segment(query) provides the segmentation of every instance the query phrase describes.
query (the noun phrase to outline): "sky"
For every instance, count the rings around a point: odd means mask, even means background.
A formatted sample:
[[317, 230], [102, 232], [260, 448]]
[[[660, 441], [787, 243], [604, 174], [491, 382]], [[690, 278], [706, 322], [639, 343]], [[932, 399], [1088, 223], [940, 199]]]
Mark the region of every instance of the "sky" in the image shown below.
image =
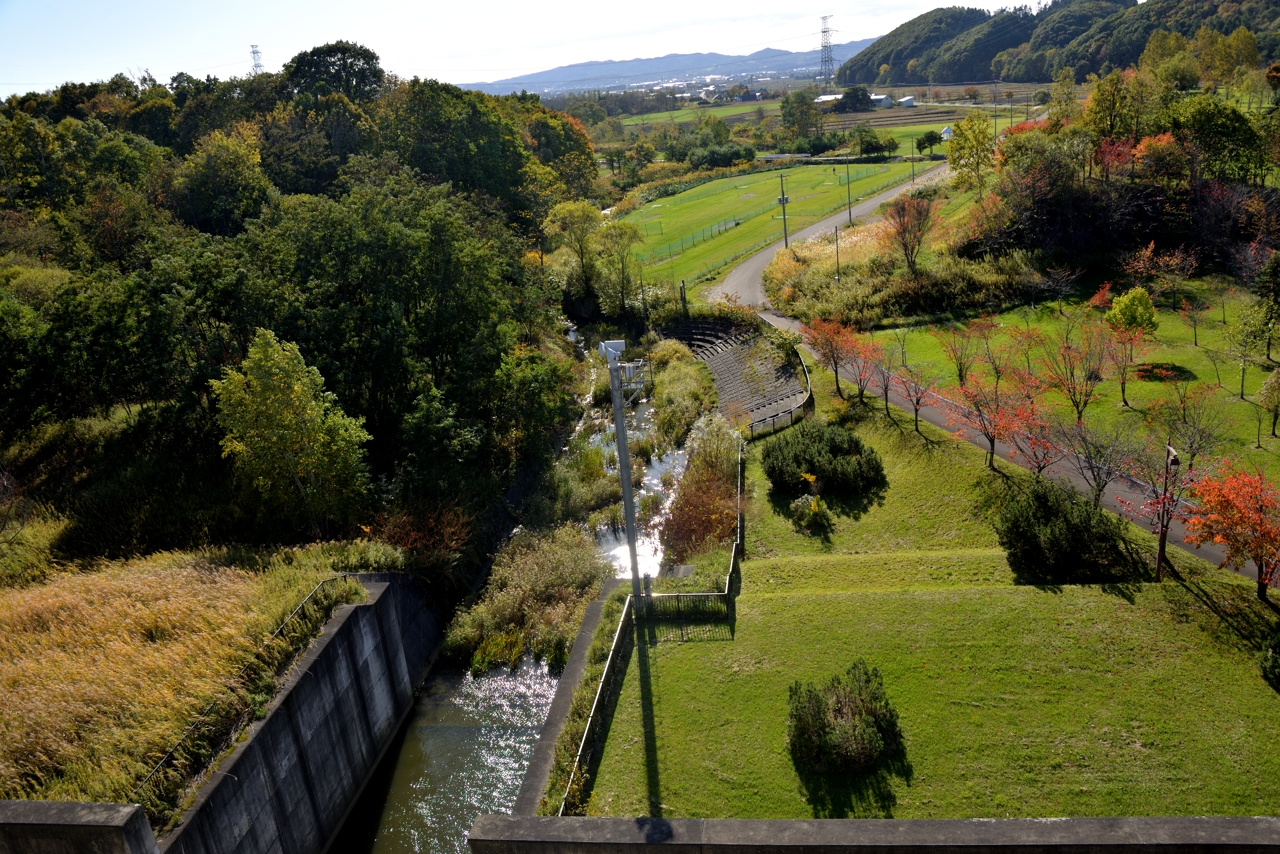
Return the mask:
[[[247, 74], [251, 69], [250, 44], [258, 44], [266, 71], [277, 70], [296, 53], [340, 38], [361, 43], [378, 52], [384, 68], [403, 77], [429, 77], [456, 84], [486, 82], [578, 62], [700, 52], [746, 54], [766, 47], [807, 51], [819, 47], [820, 15], [831, 14], [835, 43], [881, 35], [924, 11], [947, 3], [937, 0], [861, 0], [844, 8], [815, 7], [803, 9], [773, 0], [741, 0], [712, 4], [654, 0], [640, 3], [490, 1], [480, 4], [456, 0], [446, 2], [295, 0], [222, 0], [218, 3], [62, 0], [0, 0], [0, 96], [52, 89], [64, 82], [106, 79], [120, 71], [136, 78], [145, 69], [163, 83], [178, 71], [223, 78]], [[967, 0], [966, 4], [995, 9], [1007, 0]]]

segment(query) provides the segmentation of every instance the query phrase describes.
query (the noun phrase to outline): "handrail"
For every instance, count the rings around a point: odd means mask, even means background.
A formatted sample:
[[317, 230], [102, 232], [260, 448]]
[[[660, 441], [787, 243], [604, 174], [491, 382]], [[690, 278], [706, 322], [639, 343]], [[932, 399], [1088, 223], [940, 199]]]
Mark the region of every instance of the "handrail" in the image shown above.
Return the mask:
[[777, 413], [771, 416], [750, 421], [746, 427], [749, 438], [754, 439], [757, 425], [772, 424], [770, 432], [776, 431], [778, 419], [783, 416], [787, 417], [787, 427], [794, 423], [794, 414], [810, 405], [813, 399], [811, 379], [802, 355], [797, 346], [796, 354], [799, 359], [806, 381], [806, 395], [800, 403], [783, 412]]
[[[276, 629], [255, 651], [226, 687], [230, 690], [230, 685], [239, 681], [267, 647], [303, 609], [323, 586], [337, 580], [351, 577], [349, 573], [342, 573], [322, 580], [312, 589], [302, 601], [280, 624]], [[135, 799], [139, 792], [143, 790], [192, 734], [201, 723], [205, 721], [217, 706], [222, 697], [212, 702], [205, 710], [185, 731], [169, 751], [164, 754], [147, 775], [130, 794], [131, 799]]]

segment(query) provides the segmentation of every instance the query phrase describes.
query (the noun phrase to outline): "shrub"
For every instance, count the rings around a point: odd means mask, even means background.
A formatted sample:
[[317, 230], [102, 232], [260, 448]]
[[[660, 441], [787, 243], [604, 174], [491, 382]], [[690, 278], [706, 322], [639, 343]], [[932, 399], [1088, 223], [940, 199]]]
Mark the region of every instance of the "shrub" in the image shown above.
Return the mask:
[[736, 529], [738, 456], [741, 445], [740, 437], [718, 413], [712, 413], [701, 418], [692, 430], [687, 444], [689, 461], [670, 512], [663, 524], [660, 534], [666, 560], [675, 563], [685, 562], [690, 556], [733, 537]]
[[871, 767], [883, 756], [901, 743], [902, 736], [896, 713], [886, 696], [881, 672], [860, 658], [855, 660], [845, 673], [833, 677], [823, 687], [797, 681], [789, 689], [788, 745], [794, 762], [799, 769], [826, 772], [858, 771]]
[[814, 535], [821, 535], [830, 533], [834, 527], [834, 520], [829, 508], [820, 496], [803, 495], [796, 499], [790, 507], [792, 521], [798, 529]]
[[865, 446], [853, 432], [839, 425], [804, 421], [799, 424], [765, 441], [762, 452], [763, 469], [774, 489], [793, 493], [807, 490], [809, 485], [804, 475], [811, 474], [817, 477], [816, 492], [848, 496], [867, 492], [886, 483], [882, 462], [875, 450]]
[[514, 666], [525, 653], [546, 661], [554, 673], [562, 670], [587, 603], [596, 596], [604, 580], [612, 574], [612, 567], [590, 536], [575, 525], [566, 525], [547, 535], [519, 534], [496, 556], [490, 580], [481, 599], [468, 609], [460, 612], [447, 630], [445, 653], [456, 661], [469, 659], [473, 674], [500, 666]]
[[1074, 491], [1037, 477], [1019, 493], [1003, 503], [995, 523], [997, 537], [1015, 574], [1032, 579], [1056, 582], [1113, 580], [1133, 574], [1137, 566], [1123, 521], [1077, 496]]
[[[694, 360], [687, 348], [677, 342], [663, 342], [653, 353], [655, 366], [659, 364], [659, 356], [666, 361], [665, 365], [658, 368], [654, 380], [654, 423], [658, 448], [669, 448], [682, 444], [695, 422], [716, 405], [717, 397], [710, 372], [705, 365]], [[665, 347], [670, 343], [684, 349], [684, 354], [673, 353], [674, 348]]]
[[1259, 663], [1262, 676], [1275, 690], [1280, 691], [1280, 632], [1277, 633], [1270, 644], [1261, 654], [1259, 658]]

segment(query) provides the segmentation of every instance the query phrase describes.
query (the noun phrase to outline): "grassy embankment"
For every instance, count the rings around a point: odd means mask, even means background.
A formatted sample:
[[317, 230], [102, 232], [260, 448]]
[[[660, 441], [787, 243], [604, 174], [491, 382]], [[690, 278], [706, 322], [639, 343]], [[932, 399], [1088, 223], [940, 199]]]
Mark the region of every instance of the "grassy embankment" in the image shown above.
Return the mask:
[[[646, 243], [638, 247], [636, 253], [647, 260], [653, 252], [661, 257], [646, 261], [645, 279], [680, 282], [723, 268], [730, 260], [782, 237], [781, 215], [776, 202], [779, 192], [779, 174], [785, 175], [789, 199], [788, 227], [793, 233], [843, 206], [846, 196], [844, 167], [803, 166], [792, 169], [721, 179], [648, 204], [628, 215], [626, 221], [634, 222], [646, 232]], [[910, 174], [910, 164], [872, 164], [850, 167], [851, 189], [854, 201], [884, 184]], [[753, 213], [757, 214], [735, 227], [680, 251], [679, 241], [723, 221]]]
[[[1255, 646], [1277, 617], [1252, 599], [1252, 585], [1184, 553], [1174, 554], [1181, 578], [1160, 584], [1030, 586], [1014, 578], [982, 509], [1007, 483], [1005, 476], [986, 473], [980, 451], [926, 427], [924, 438], [911, 433], [909, 416], [897, 411], [895, 425], [878, 416], [864, 418], [857, 431], [882, 456], [890, 484], [883, 503], [856, 519], [842, 516], [828, 542], [799, 535], [771, 502], [754, 448], [749, 472], [748, 543], [734, 634], [716, 641], [659, 644], [649, 649], [646, 673], [633, 656], [593, 792], [590, 812], [605, 815], [764, 817], [863, 816], [925, 817], [1208, 814], [1273, 815], [1280, 807], [1280, 759], [1269, 724], [1280, 712], [1280, 696], [1259, 677]], [[800, 777], [786, 749], [787, 688], [795, 680], [822, 680], [842, 670], [858, 655], [881, 669], [905, 731], [905, 756], [870, 774], [843, 779]], [[820, 418], [831, 406], [832, 377], [816, 371]], [[1150, 550], [1151, 536], [1134, 530], [1135, 539]], [[654, 742], [646, 742], [646, 715]]]
[[753, 118], [758, 108], [763, 108], [766, 115], [778, 114], [779, 105], [778, 101], [736, 103], [713, 106], [689, 106], [670, 111], [662, 111], [629, 116], [621, 119], [621, 123], [627, 127], [668, 123], [700, 123], [707, 115], [715, 115], [723, 119], [740, 116], [749, 116]]
[[[1240, 364], [1227, 358], [1222, 305], [1216, 305], [1194, 334], [1199, 346], [1193, 343], [1193, 331], [1176, 311], [1165, 307], [1158, 310], [1159, 326], [1137, 371], [1127, 380], [1125, 396], [1131, 407], [1122, 406], [1120, 386], [1111, 373], [1100, 387], [1098, 397], [1089, 407], [1086, 416], [1100, 424], [1124, 422], [1141, 432], [1144, 413], [1155, 400], [1175, 398], [1171, 380], [1163, 380], [1153, 370], [1159, 366], [1174, 372], [1175, 378], [1205, 383], [1211, 387], [1214, 400], [1224, 414], [1224, 444], [1217, 455], [1232, 457], [1280, 477], [1280, 440], [1270, 437], [1270, 417], [1253, 402], [1262, 384], [1278, 364], [1261, 358], [1246, 366], [1244, 380], [1246, 400], [1240, 400]], [[957, 381], [951, 364], [946, 360], [938, 340], [923, 328], [907, 335], [907, 362], [926, 364], [943, 380], [943, 394], [953, 391]], [[1024, 313], [1020, 309], [1001, 314], [994, 319], [1008, 329], [1029, 325], [1050, 334], [1062, 324], [1055, 303], [1049, 303], [1036, 313]], [[1225, 305], [1228, 323], [1235, 321], [1245, 303], [1233, 298]], [[1047, 396], [1064, 412], [1068, 410], [1065, 399], [1053, 391]], [[1209, 355], [1222, 354], [1216, 371]], [[878, 333], [886, 345], [893, 339], [889, 332]], [[1261, 416], [1261, 448], [1257, 448], [1259, 429], [1257, 416]], [[1096, 320], [1101, 312], [1091, 311]], [[1191, 290], [1200, 290], [1193, 282]]]
[[324, 586], [312, 608], [267, 650], [268, 667], [253, 669], [239, 682], [236, 675], [315, 586], [338, 572], [386, 568], [400, 564], [399, 551], [375, 543], [321, 545], [274, 551], [209, 550], [183, 553], [173, 552], [97, 565], [89, 571], [52, 571], [42, 584], [0, 590], [0, 680], [6, 700], [0, 710], [0, 797], [84, 801], [129, 802], [141, 798], [153, 820], [162, 823], [181, 802], [188, 774], [170, 769], [140, 796], [133, 792], [151, 768], [210, 704], [219, 699], [208, 737], [189, 744], [183, 762], [210, 755], [235, 721], [246, 722], [262, 711], [275, 689], [272, 668], [309, 643], [334, 605], [363, 600], [363, 589], [352, 580]]

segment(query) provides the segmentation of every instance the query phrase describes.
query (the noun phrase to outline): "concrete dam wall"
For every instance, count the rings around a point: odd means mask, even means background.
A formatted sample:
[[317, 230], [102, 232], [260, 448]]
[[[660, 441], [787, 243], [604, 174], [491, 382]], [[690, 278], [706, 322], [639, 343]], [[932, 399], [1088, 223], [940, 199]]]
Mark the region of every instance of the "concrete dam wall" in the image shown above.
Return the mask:
[[393, 574], [363, 574], [358, 576], [369, 592], [367, 603], [337, 607], [318, 638], [300, 657], [262, 720], [252, 725], [235, 749], [216, 767], [175, 830], [157, 843], [140, 806], [18, 801], [0, 801], [0, 854], [87, 852], [106, 854], [230, 854], [321, 854], [335, 835], [414, 703], [414, 689], [425, 677], [442, 637], [441, 620], [427, 608], [413, 579]]

